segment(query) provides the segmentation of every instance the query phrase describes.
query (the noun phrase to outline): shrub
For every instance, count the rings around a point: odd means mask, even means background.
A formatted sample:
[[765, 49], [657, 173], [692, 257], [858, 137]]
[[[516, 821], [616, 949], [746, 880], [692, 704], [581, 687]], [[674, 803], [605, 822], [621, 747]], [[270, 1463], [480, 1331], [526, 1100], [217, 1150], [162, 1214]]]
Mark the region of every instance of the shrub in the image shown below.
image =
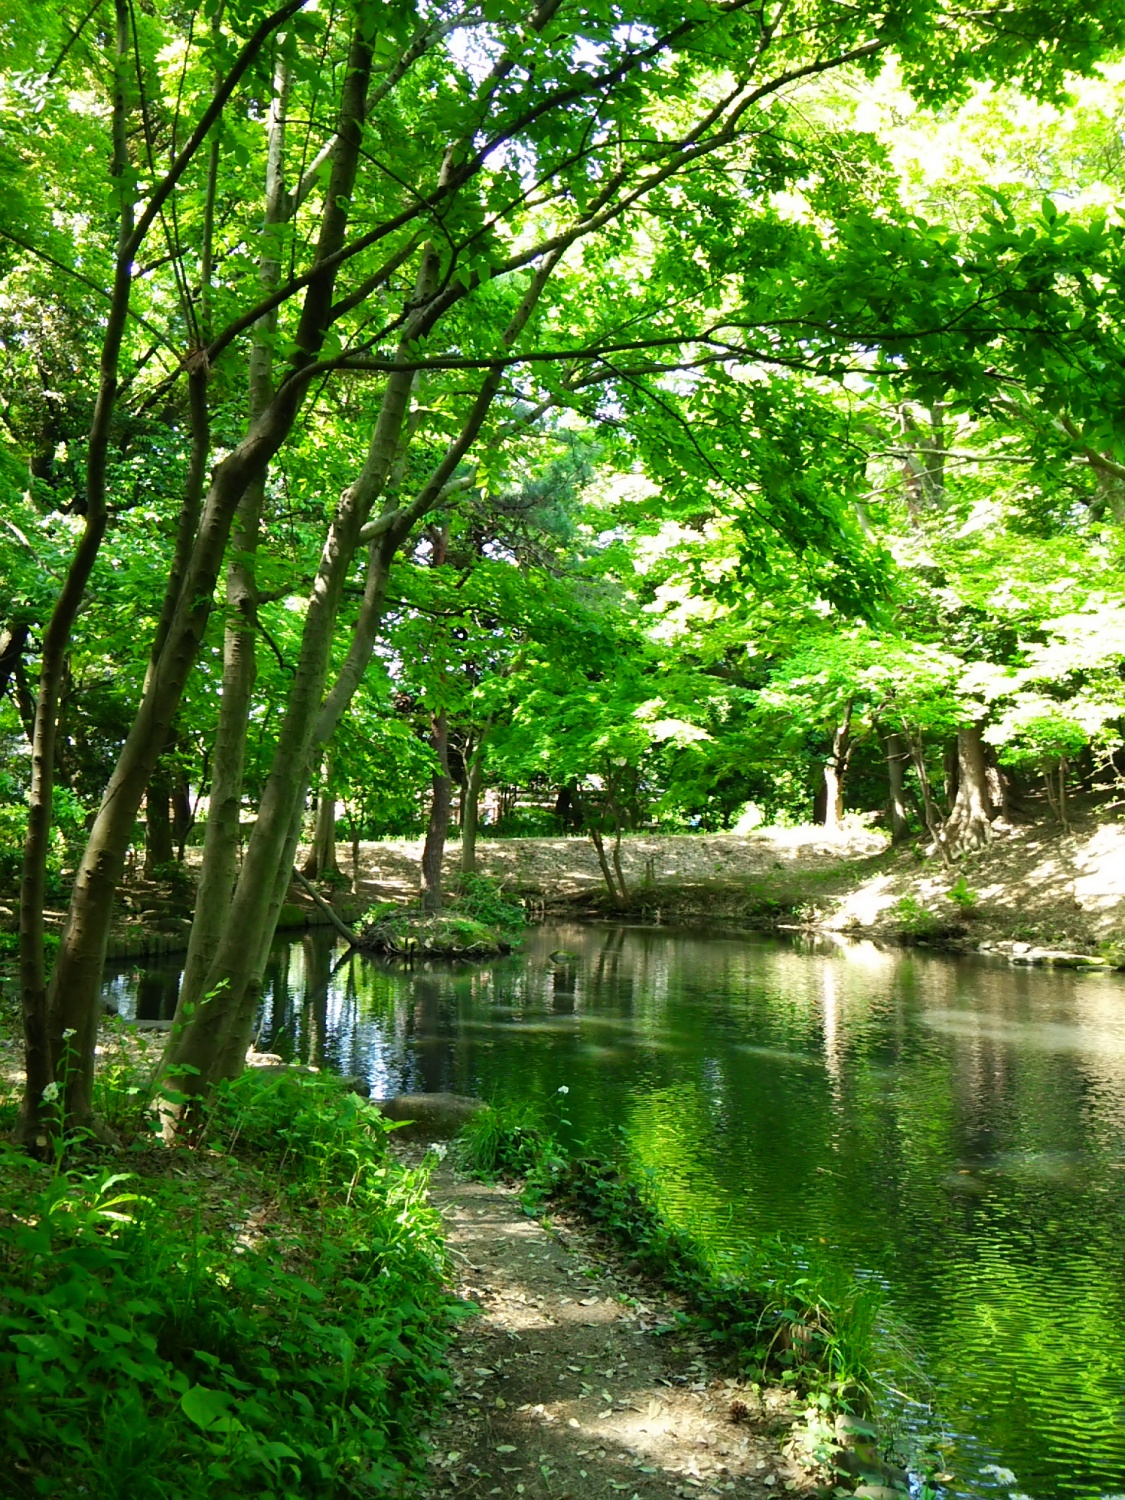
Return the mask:
[[947, 894], [949, 899], [957, 905], [963, 914], [967, 915], [975, 909], [979, 902], [979, 894], [974, 890], [970, 888], [963, 873], [958, 878], [954, 885]]
[[177, 1158], [205, 1169], [138, 1180], [99, 1170], [54, 1173], [8, 1152], [0, 1195], [0, 1271], [6, 1290], [0, 1309], [0, 1446], [7, 1456], [6, 1494], [59, 1497], [85, 1492], [105, 1500], [153, 1494], [175, 1500], [238, 1495], [360, 1497], [396, 1492], [420, 1459], [420, 1428], [448, 1383], [442, 1367], [452, 1304], [442, 1288], [443, 1254], [437, 1215], [425, 1202], [425, 1173], [400, 1167], [387, 1154], [380, 1115], [333, 1083], [285, 1076], [242, 1078], [226, 1091], [207, 1124], [208, 1153]]
[[456, 903], [458, 911], [482, 924], [509, 932], [518, 931], [526, 925], [526, 915], [521, 905], [505, 897], [499, 880], [476, 874], [463, 874], [460, 879], [460, 887]]

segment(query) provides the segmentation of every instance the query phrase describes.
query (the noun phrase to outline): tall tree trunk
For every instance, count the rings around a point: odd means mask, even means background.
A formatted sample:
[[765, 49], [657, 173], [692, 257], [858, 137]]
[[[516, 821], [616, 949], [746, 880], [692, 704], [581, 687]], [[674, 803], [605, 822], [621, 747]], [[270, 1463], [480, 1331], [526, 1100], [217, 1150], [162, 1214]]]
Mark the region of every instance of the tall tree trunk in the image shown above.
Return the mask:
[[[98, 392], [87, 445], [84, 528], [44, 633], [31, 752], [32, 769], [20, 899], [20, 990], [25, 1042], [25, 1089], [18, 1134], [28, 1145], [42, 1150], [45, 1091], [55, 1082], [64, 1049], [93, 1068], [93, 1031], [71, 1038], [67, 1027], [53, 1027], [43, 943], [46, 871], [52, 821], [59, 703], [70, 637], [107, 525], [107, 467], [110, 431], [116, 400], [121, 349], [129, 307], [132, 269], [129, 248], [133, 235], [132, 195], [124, 187], [128, 163], [127, 147], [130, 27], [130, 12], [126, 0], [115, 0], [115, 33], [111, 175], [120, 188], [120, 213], [114, 282], [101, 350]], [[67, 1109], [73, 1109], [75, 1089], [70, 1076], [76, 1071], [67, 1061]]]
[[989, 790], [987, 767], [980, 724], [970, 724], [960, 727], [957, 736], [957, 791], [945, 829], [947, 842], [954, 850], [967, 850], [981, 847], [990, 841], [992, 808]]
[[909, 826], [907, 814], [905, 790], [905, 768], [909, 750], [902, 736], [892, 732], [886, 736], [886, 755], [889, 787], [888, 820], [893, 844], [897, 845], [909, 838]]
[[485, 743], [488, 731], [486, 727], [481, 733], [466, 766], [466, 774], [461, 806], [461, 870], [463, 874], [476, 874], [476, 855], [479, 825], [480, 798], [483, 787]]
[[138, 710], [106, 790], [73, 886], [70, 908], [49, 993], [50, 1025], [54, 1036], [73, 1031], [74, 1066], [67, 1095], [74, 1124], [91, 1120], [94, 1045], [96, 1037], [98, 988], [105, 955], [115, 888], [121, 873], [131, 828], [145, 785], [167, 737], [201, 641], [235, 510], [249, 484], [262, 476], [292, 428], [302, 404], [313, 362], [330, 323], [337, 266], [336, 255], [344, 240], [358, 155], [363, 99], [370, 70], [371, 50], [359, 36], [353, 38], [341, 109], [341, 124], [314, 259], [294, 340], [297, 351], [292, 371], [265, 412], [214, 472], [183, 583], [159, 654], [154, 654]]
[[[214, 958], [229, 908], [237, 872], [247, 731], [257, 667], [257, 595], [255, 565], [266, 486], [264, 473], [249, 484], [238, 505], [233, 530], [234, 551], [227, 568], [222, 690], [212, 763], [213, 769], [203, 853], [178, 1015], [197, 1003], [206, 974]], [[289, 212], [284, 182], [284, 156], [289, 78], [285, 64], [280, 62], [275, 72], [267, 132], [264, 227], [259, 254], [259, 281], [264, 293], [274, 290], [280, 278], [278, 230]], [[273, 350], [278, 320], [276, 309], [260, 319], [253, 329], [248, 370], [248, 412], [252, 423], [267, 409], [273, 393]]]
[[421, 904], [424, 912], [434, 914], [441, 910], [443, 901], [442, 882], [442, 865], [449, 828], [452, 802], [452, 780], [449, 769], [448, 719], [444, 707], [432, 719], [431, 745], [437, 758], [438, 764], [431, 781], [431, 804], [421, 863]]

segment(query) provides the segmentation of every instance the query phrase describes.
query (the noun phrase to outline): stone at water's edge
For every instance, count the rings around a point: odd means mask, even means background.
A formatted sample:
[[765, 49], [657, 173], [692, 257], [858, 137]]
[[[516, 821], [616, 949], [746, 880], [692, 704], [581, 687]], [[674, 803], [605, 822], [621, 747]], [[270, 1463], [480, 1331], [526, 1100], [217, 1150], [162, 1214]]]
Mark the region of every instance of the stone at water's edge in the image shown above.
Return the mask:
[[404, 1125], [404, 1134], [435, 1138], [454, 1136], [472, 1116], [486, 1107], [483, 1101], [471, 1097], [447, 1093], [401, 1095], [390, 1099], [373, 1101], [387, 1119], [397, 1122], [410, 1122]]

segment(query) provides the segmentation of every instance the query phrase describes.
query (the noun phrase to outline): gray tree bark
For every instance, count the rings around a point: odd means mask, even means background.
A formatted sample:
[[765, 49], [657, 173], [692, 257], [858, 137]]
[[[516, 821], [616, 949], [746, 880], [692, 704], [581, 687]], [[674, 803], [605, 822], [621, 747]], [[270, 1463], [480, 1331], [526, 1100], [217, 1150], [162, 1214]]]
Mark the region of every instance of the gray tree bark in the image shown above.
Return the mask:
[[980, 724], [970, 724], [961, 727], [957, 734], [957, 790], [945, 829], [946, 842], [952, 850], [968, 850], [982, 847], [991, 840], [993, 810], [990, 796], [987, 766]]

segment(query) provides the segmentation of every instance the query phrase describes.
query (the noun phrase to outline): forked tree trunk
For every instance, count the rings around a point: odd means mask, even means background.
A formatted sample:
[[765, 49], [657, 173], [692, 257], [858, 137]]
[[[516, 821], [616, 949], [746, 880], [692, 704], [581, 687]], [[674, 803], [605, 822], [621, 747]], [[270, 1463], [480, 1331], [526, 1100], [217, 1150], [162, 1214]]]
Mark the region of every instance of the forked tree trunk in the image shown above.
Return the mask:
[[894, 845], [900, 844], [909, 837], [909, 826], [907, 813], [905, 787], [905, 771], [909, 750], [902, 736], [896, 733], [886, 735], [886, 754], [889, 792], [888, 805], [888, 823]]
[[993, 812], [989, 790], [988, 773], [980, 724], [970, 724], [959, 729], [957, 736], [957, 791], [945, 829], [947, 843], [953, 850], [968, 850], [982, 847], [990, 841], [992, 834], [991, 820]]
[[[343, 497], [326, 544], [306, 615], [300, 654], [269, 778], [234, 892], [226, 927], [191, 1017], [178, 1016], [163, 1063], [171, 1090], [190, 1099], [242, 1069], [265, 959], [292, 870], [312, 749], [328, 742], [368, 663], [375, 643], [390, 566], [397, 550], [416, 522], [440, 501], [458, 468], [475, 441], [503, 379], [503, 367], [490, 369], [458, 437], [451, 443], [412, 504], [399, 510], [388, 510], [377, 520], [364, 523], [394, 464], [414, 378], [396, 371], [388, 380], [364, 470]], [[337, 610], [358, 541], [371, 542], [364, 597], [348, 654], [327, 697], [321, 703]], [[406, 325], [400, 350], [405, 357], [429, 331], [441, 305], [432, 301], [437, 269], [437, 252], [426, 246], [413, 301], [417, 311]], [[562, 253], [560, 249], [546, 257], [500, 341], [508, 348], [518, 339]], [[176, 1105], [165, 1112], [170, 1123], [183, 1106]]]
[[[50, 1106], [45, 1094], [61, 1067], [67, 1076], [67, 1110], [73, 1113], [74, 1097], [83, 1093], [82, 1073], [92, 1076], [94, 1004], [81, 1034], [65, 1025], [53, 1025], [43, 943], [46, 872], [52, 822], [59, 704], [70, 638], [107, 525], [107, 469], [110, 429], [116, 401], [121, 347], [129, 308], [131, 269], [129, 249], [134, 227], [130, 193], [122, 191], [114, 282], [101, 350], [98, 392], [87, 445], [84, 527], [44, 633], [31, 748], [31, 780], [20, 897], [20, 990], [25, 1043], [25, 1087], [18, 1137], [35, 1150], [45, 1149], [44, 1110]], [[130, 12], [125, 0], [115, 0], [115, 33], [111, 176], [121, 185], [128, 167], [127, 144], [130, 30]], [[84, 1116], [89, 1106], [80, 1099]], [[62, 1052], [70, 1054], [63, 1066]]]
[[[263, 415], [214, 472], [192, 554], [162, 651], [151, 665], [139, 708], [107, 787], [76, 877], [49, 998], [52, 1034], [73, 1031], [74, 1064], [67, 1097], [73, 1122], [86, 1125], [92, 1117], [92, 1089], [98, 994], [117, 882], [120, 878], [134, 818], [146, 784], [166, 739], [202, 639], [234, 512], [249, 483], [261, 477], [293, 427], [308, 384], [302, 373], [310, 368], [330, 318], [336, 265], [330, 259], [327, 268], [310, 278], [296, 335], [299, 363]], [[340, 133], [351, 145], [335, 157], [317, 249], [318, 264], [333, 256], [343, 240], [358, 150], [358, 125]], [[359, 109], [370, 62], [370, 50], [358, 40], [352, 44], [344, 118]], [[303, 786], [304, 766], [295, 774]], [[240, 929], [244, 947], [247, 928]]]
[[452, 794], [452, 780], [449, 769], [449, 745], [447, 713], [444, 708], [432, 717], [431, 746], [439, 762], [431, 780], [431, 803], [421, 862], [420, 889], [422, 909], [427, 915], [440, 912], [443, 902], [442, 879], [442, 863], [451, 820]]

